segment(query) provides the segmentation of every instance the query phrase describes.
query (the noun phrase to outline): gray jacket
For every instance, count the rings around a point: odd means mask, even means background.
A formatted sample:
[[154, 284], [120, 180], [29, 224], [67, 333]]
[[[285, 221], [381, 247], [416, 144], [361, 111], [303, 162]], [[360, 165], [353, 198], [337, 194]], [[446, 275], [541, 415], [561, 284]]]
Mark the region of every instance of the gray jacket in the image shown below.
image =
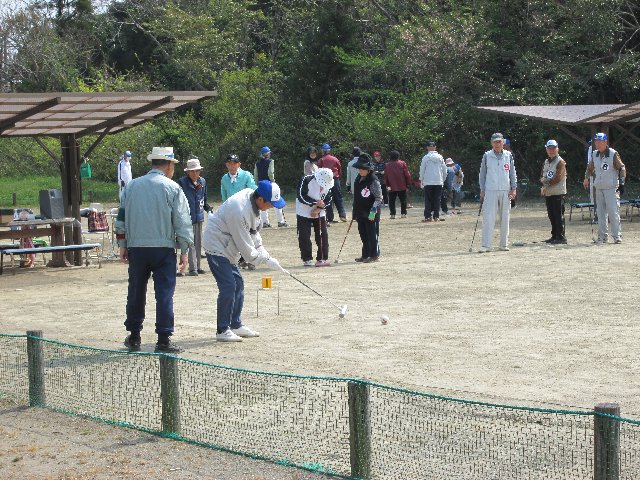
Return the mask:
[[237, 263], [241, 254], [245, 262], [257, 265], [269, 259], [269, 255], [262, 245], [260, 231], [262, 227], [259, 210], [252, 199], [254, 189], [247, 188], [231, 196], [213, 213], [209, 213], [208, 220], [203, 234], [202, 245], [205, 251], [209, 254], [226, 257], [231, 263]]
[[493, 149], [486, 152], [483, 156], [479, 176], [479, 184], [481, 192], [488, 190], [499, 191], [508, 191], [517, 189], [517, 179], [514, 161], [511, 153], [505, 150], [497, 155]]
[[145, 175], [132, 180], [122, 194], [121, 204], [115, 225], [117, 234], [124, 235], [125, 239], [118, 239], [119, 246], [123, 248], [140, 247], [154, 247], [179, 248], [182, 254], [187, 254], [188, 248], [194, 245], [193, 229], [187, 200], [184, 193], [178, 184], [165, 176], [161, 170], [152, 169]]

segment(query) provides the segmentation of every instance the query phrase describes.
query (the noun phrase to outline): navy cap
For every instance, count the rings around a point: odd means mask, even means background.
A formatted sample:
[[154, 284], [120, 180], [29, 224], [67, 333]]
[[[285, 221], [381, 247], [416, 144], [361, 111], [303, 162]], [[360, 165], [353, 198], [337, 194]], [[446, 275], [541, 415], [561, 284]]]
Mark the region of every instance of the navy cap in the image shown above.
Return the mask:
[[594, 140], [599, 141], [607, 141], [608, 139], [608, 137], [606, 133], [596, 133], [594, 137]]
[[558, 144], [556, 140], [552, 139], [551, 139], [547, 141], [545, 145], [546, 148], [553, 147], [558, 147]]

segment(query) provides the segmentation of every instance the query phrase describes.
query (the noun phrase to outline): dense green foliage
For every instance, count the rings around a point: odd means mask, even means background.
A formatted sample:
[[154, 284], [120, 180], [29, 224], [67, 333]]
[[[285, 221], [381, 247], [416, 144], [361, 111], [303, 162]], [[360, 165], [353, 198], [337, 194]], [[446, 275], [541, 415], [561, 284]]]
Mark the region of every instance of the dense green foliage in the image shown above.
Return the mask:
[[[246, 168], [252, 169], [261, 145], [270, 145], [276, 160], [276, 180], [291, 187], [302, 173], [302, 161], [307, 146], [330, 142], [338, 156], [347, 161], [355, 144], [369, 151], [398, 149], [416, 175], [425, 140], [437, 139], [442, 153], [462, 163], [469, 183], [474, 183], [482, 152], [489, 148], [489, 134], [500, 130], [512, 139], [520, 175], [537, 180], [546, 138], [557, 138], [570, 167], [571, 183], [576, 186], [583, 172], [584, 146], [555, 126], [480, 113], [472, 106], [624, 103], [638, 100], [640, 85], [640, 6], [625, 0], [573, 0], [559, 3], [540, 0], [443, 0], [435, 2], [408, 0], [157, 0], [47, 1], [26, 0], [0, 13], [0, 90], [11, 92], [178, 90], [217, 89], [218, 98], [143, 126], [106, 138], [90, 159], [96, 179], [114, 181], [118, 157], [125, 148], [134, 151], [134, 176], [147, 170], [146, 153], [155, 145], [173, 145], [179, 157], [197, 154], [214, 189], [224, 169], [223, 159], [228, 151], [239, 154]], [[57, 165], [30, 139], [1, 139], [0, 175], [57, 174]], [[628, 140], [619, 146], [633, 176], [640, 162]], [[57, 151], [55, 140], [48, 140], [51, 150]], [[94, 139], [83, 139], [84, 148]], [[586, 138], [589, 130], [576, 132]]]

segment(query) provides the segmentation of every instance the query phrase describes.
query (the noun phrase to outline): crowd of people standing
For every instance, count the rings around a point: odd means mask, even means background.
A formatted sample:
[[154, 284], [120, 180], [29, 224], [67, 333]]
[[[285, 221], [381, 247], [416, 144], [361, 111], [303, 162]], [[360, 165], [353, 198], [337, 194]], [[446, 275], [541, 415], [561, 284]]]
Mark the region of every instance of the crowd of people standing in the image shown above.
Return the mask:
[[[182, 350], [170, 340], [173, 330], [173, 296], [177, 276], [205, 274], [200, 259], [205, 258], [218, 287], [216, 340], [234, 342], [260, 335], [243, 323], [241, 317], [244, 299], [244, 284], [240, 267], [254, 269], [261, 264], [287, 273], [262, 244], [261, 230], [270, 227], [268, 210], [275, 209], [278, 227], [288, 227], [283, 210], [285, 203], [275, 179], [275, 169], [271, 149], [264, 145], [254, 168], [254, 174], [242, 169], [239, 156], [230, 152], [224, 160], [227, 171], [220, 180], [222, 205], [215, 211], [208, 202], [207, 182], [201, 175], [203, 169], [197, 157], [187, 159], [184, 175], [175, 182], [171, 181], [177, 162], [171, 147], [154, 147], [148, 158], [152, 169], [145, 175], [132, 180], [129, 150], [122, 156], [118, 166], [119, 210], [115, 226], [121, 260], [129, 265], [129, 282], [125, 326], [128, 332], [124, 345], [131, 351], [139, 350], [144, 317], [147, 283], [152, 274], [156, 293], [156, 351], [174, 353]], [[407, 219], [408, 195], [413, 183], [407, 164], [396, 150], [391, 150], [385, 162], [380, 151], [369, 154], [354, 145], [351, 158], [343, 172], [341, 161], [333, 155], [331, 145], [324, 142], [319, 151], [310, 145], [301, 166], [301, 176], [296, 188], [295, 208], [298, 245], [303, 266], [329, 267], [329, 227], [331, 223], [356, 222], [362, 245], [361, 254], [354, 261], [362, 264], [378, 262], [381, 257], [379, 234], [383, 208], [388, 206], [389, 220], [397, 220], [396, 200], [400, 201], [400, 219]], [[514, 158], [501, 132], [490, 137], [491, 148], [482, 155], [479, 173], [480, 207], [482, 214], [482, 242], [478, 252], [485, 253], [492, 249], [496, 219], [500, 226], [498, 251], [508, 251], [510, 212], [516, 197], [517, 177]], [[624, 192], [626, 170], [618, 152], [610, 147], [605, 132], [594, 135], [585, 173], [584, 187], [595, 189], [594, 201], [598, 220], [598, 244], [607, 243], [609, 221], [614, 243], [622, 242], [619, 211], [619, 195]], [[444, 221], [446, 217], [460, 212], [464, 174], [460, 164], [439, 154], [435, 141], [429, 141], [420, 163], [419, 182], [424, 198], [423, 222], [432, 224]], [[564, 217], [567, 176], [566, 162], [559, 154], [558, 142], [551, 138], [544, 146], [546, 153], [540, 176], [540, 195], [544, 197], [551, 228], [551, 237], [544, 241], [550, 244], [566, 244]], [[340, 183], [344, 174], [346, 193], [352, 196], [352, 210], [349, 220]], [[315, 263], [311, 239], [313, 230], [316, 247]], [[204, 229], [205, 212], [209, 215]]]

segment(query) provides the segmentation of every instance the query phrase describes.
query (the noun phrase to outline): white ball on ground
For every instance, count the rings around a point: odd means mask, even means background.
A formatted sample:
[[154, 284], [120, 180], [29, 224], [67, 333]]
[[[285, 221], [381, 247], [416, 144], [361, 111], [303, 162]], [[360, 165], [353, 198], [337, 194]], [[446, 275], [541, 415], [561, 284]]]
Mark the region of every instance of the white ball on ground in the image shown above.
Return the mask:
[[388, 323], [389, 319], [388, 315], [382, 315], [381, 318], [381, 322], [384, 326], [385, 325]]

